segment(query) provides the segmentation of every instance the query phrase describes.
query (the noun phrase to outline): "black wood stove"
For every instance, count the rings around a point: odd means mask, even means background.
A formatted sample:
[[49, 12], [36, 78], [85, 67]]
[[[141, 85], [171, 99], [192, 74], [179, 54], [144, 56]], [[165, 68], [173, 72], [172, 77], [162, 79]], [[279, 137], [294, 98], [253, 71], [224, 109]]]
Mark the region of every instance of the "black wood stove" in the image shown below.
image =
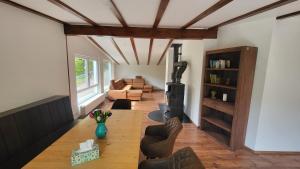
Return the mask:
[[172, 82], [167, 82], [168, 89], [166, 93], [168, 102], [167, 109], [165, 113], [164, 112], [164, 117], [167, 119], [174, 117], [178, 117], [181, 121], [183, 120], [184, 110], [184, 98], [185, 86], [181, 81], [181, 77], [187, 66], [187, 62], [185, 61], [181, 61], [182, 49], [182, 44], [173, 44], [172, 46], [174, 49], [173, 67], [172, 78]]
[[171, 82], [167, 82], [167, 86], [168, 86], [166, 94], [167, 96], [167, 104], [159, 104], [160, 110], [154, 111], [149, 113], [149, 118], [156, 121], [163, 122], [170, 118], [175, 117], [177, 117], [183, 122], [189, 123], [190, 121], [188, 117], [184, 114], [184, 98], [185, 86], [181, 81], [181, 77], [187, 66], [187, 62], [185, 61], [181, 61], [181, 58], [182, 44], [173, 44], [172, 47], [174, 48], [173, 63], [173, 70], [171, 78], [172, 80]]

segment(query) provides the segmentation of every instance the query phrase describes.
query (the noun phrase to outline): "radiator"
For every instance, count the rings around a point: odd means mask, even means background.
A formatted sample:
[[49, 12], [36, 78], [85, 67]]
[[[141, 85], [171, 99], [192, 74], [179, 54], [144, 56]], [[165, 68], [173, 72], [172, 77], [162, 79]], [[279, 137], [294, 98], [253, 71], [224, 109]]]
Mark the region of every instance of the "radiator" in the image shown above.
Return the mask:
[[92, 111], [94, 109], [103, 102], [105, 101], [105, 94], [101, 94], [97, 95], [93, 97], [87, 101], [81, 104], [80, 107], [80, 111], [81, 115], [85, 115]]

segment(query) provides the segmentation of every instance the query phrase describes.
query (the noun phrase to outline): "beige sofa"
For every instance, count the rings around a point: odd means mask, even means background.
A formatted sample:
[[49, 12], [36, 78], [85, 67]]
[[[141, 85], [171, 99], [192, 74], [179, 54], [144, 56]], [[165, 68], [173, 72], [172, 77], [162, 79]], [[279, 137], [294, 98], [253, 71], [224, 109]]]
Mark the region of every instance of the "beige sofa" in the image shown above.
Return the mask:
[[130, 84], [133, 83], [129, 80], [125, 80], [121, 79], [121, 80], [114, 81], [116, 80], [111, 80], [110, 89], [108, 92], [108, 95], [109, 99], [113, 100], [120, 99], [140, 100], [142, 99], [143, 90], [135, 90], [131, 87], [134, 86]]

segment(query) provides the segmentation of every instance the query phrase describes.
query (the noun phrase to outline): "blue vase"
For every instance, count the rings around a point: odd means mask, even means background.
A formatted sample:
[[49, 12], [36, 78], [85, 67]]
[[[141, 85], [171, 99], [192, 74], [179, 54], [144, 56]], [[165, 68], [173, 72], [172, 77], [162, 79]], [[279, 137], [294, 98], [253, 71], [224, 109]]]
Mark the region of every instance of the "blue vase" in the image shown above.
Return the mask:
[[105, 123], [98, 123], [97, 126], [95, 133], [98, 139], [99, 138], [104, 138], [106, 136], [107, 130]]

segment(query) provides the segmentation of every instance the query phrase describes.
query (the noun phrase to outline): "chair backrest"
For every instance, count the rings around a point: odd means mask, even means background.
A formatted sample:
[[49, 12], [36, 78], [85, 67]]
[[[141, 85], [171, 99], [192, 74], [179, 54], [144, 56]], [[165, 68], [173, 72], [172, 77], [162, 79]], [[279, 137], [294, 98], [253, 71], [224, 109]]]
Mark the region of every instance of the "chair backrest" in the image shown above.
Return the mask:
[[200, 160], [192, 149], [191, 147], [186, 147], [184, 148], [179, 150], [173, 154], [169, 160], [169, 161], [173, 163], [172, 166], [177, 166], [171, 169], [205, 169], [205, 168], [201, 162]]
[[165, 123], [164, 131], [165, 130], [164, 132], [167, 138], [168, 146], [169, 146], [167, 155], [168, 154], [172, 154], [173, 149], [175, 142], [176, 139], [178, 135], [182, 129], [183, 127], [181, 122], [178, 117], [174, 117], [170, 119]]
[[165, 131], [168, 137], [177, 136], [183, 127], [181, 122], [178, 117], [174, 117], [168, 120], [167, 121], [165, 124]]

